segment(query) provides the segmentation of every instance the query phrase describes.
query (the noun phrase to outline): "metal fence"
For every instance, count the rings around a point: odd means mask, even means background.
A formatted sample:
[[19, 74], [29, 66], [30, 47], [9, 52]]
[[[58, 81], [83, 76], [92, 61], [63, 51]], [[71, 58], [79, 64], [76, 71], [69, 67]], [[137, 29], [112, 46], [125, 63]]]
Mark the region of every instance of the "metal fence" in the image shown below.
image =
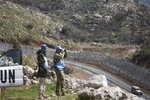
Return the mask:
[[14, 47], [13, 46], [12, 44], [0, 43], [0, 50], [5, 51]]
[[[77, 61], [84, 62], [96, 65], [101, 67], [106, 70], [111, 72], [112, 73], [118, 74], [118, 75], [130, 80], [131, 81], [136, 82], [134, 83], [142, 87], [150, 90], [150, 71], [149, 69], [145, 69], [142, 67], [136, 65], [120, 58], [108, 55], [103, 54], [99, 52], [80, 51], [71, 51], [67, 50], [68, 52], [68, 60], [73, 60]], [[21, 45], [21, 47], [23, 54], [35, 55], [39, 48], [31, 46], [23, 45]], [[11, 44], [0, 43], [0, 49], [4, 51], [5, 50], [7, 50], [13, 47]], [[53, 54], [55, 50], [53, 49], [48, 49], [47, 54], [47, 56], [52, 58]]]
[[107, 55], [97, 52], [94, 52], [85, 51], [81, 52], [78, 52], [70, 55], [75, 55], [72, 58], [72, 60], [75, 60], [87, 63], [93, 64], [99, 66], [104, 69], [112, 73], [114, 73], [127, 79], [128, 79], [138, 85], [149, 90], [150, 90], [150, 70], [139, 66], [132, 63], [126, 60], [116, 57]]
[[[33, 55], [36, 56], [36, 53], [40, 48], [27, 45], [21, 45], [21, 49], [23, 54]], [[13, 48], [13, 44], [1, 43], [0, 44], [0, 50], [2, 51], [6, 51]], [[52, 57], [55, 50], [53, 49], [48, 49], [47, 51], [47, 55], [48, 57]]]

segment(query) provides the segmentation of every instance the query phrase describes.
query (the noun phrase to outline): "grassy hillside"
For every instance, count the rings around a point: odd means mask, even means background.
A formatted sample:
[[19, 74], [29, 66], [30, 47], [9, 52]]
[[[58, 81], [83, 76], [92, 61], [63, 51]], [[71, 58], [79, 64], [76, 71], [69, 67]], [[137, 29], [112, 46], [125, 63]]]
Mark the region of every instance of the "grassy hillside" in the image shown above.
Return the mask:
[[[0, 40], [13, 43], [17, 42], [31, 44], [35, 44], [43, 42], [51, 45], [60, 44], [62, 45], [65, 44], [65, 47], [70, 47], [71, 49], [76, 48], [77, 45], [76, 42], [81, 43], [85, 43], [92, 42], [96, 43], [117, 44], [125, 44], [130, 45], [135, 44], [141, 47], [142, 49], [145, 48], [150, 51], [150, 11], [150, 7], [142, 4], [138, 3], [138, 0], [96, 0], [85, 0], [87, 1], [81, 0], [0, 0]], [[86, 51], [90, 49], [88, 48], [92, 48], [92, 50], [98, 50], [104, 47], [98, 47], [94, 48], [90, 47], [85, 47]], [[78, 46], [83, 48], [85, 45]], [[112, 49], [112, 54], [115, 52]], [[5, 2], [10, 1], [12, 2]], [[149, 58], [148, 61], [149, 63]]]
[[9, 2], [5, 3], [6, 2], [0, 2], [0, 40], [10, 42], [20, 42], [22, 43], [37, 42], [41, 43], [39, 42], [50, 43], [48, 44], [55, 42], [52, 40], [56, 39], [57, 41], [57, 34], [55, 34], [57, 30], [56, 30], [61, 24], [59, 20], [59, 22], [55, 21], [50, 17], [47, 16], [43, 14], [38, 11], [29, 9], [28, 8], [24, 8], [21, 6], [20, 5]]
[[[17, 1], [19, 0], [6, 0], [17, 4], [9, 3], [1, 4], [1, 17], [0, 24], [2, 27], [1, 32], [7, 36], [9, 33], [13, 38], [17, 38], [20, 41], [26, 41], [30, 40], [31, 36], [35, 36], [31, 39], [36, 41], [37, 37], [41, 41], [46, 41], [50, 38], [56, 39], [60, 38], [65, 41], [67, 40], [77, 42], [77, 41], [82, 42], [95, 42], [116, 43], [135, 44], [142, 45], [145, 41], [145, 37], [149, 38], [150, 26], [150, 13], [149, 14], [150, 7], [140, 4], [139, 4], [133, 0], [129, 1], [127, 0], [121, 1], [123, 0], [114, 1], [116, 0], [104, 0], [100, 1], [94, 0], [93, 1], [89, 0], [84, 1], [64, 0], [25, 0]], [[20, 39], [20, 35], [19, 37], [18, 34], [23, 34], [27, 36], [23, 38], [25, 39]], [[39, 35], [43, 36], [47, 39], [42, 40]], [[55, 35], [56, 31], [59, 31], [60, 34]], [[62, 25], [62, 31], [60, 28]], [[5, 38], [3, 35], [1, 37]]]
[[[1, 100], [5, 100], [3, 99], [8, 100], [36, 100], [38, 97], [38, 84], [36, 84], [29, 86], [25, 86], [12, 88], [8, 88], [3, 91], [3, 94], [0, 98]], [[79, 98], [77, 96], [77, 94], [72, 94], [68, 89], [67, 94], [68, 95], [61, 97], [59, 97], [59, 98], [55, 96], [52, 96], [52, 94], [55, 94], [55, 84], [54, 83], [48, 84], [47, 83], [46, 90], [46, 95], [47, 95], [53, 100], [57, 99], [62, 100], [71, 100]]]
[[18, 1], [20, 0], [8, 0], [16, 3], [28, 8], [40, 10], [41, 12], [46, 14], [57, 21], [60, 20], [68, 24], [64, 24], [63, 30], [60, 35], [61, 39], [66, 39], [72, 40], [76, 42], [78, 41], [81, 42], [95, 42], [116, 43], [123, 43], [127, 44], [131, 43], [138, 44], [143, 44], [145, 40], [145, 36], [149, 37], [150, 27], [150, 18], [147, 16], [150, 16], [150, 7], [143, 5], [138, 3], [137, 0], [106, 0], [102, 0], [96, 1], [98, 0], [85, 0], [87, 1], [79, 0], [24, 0]]

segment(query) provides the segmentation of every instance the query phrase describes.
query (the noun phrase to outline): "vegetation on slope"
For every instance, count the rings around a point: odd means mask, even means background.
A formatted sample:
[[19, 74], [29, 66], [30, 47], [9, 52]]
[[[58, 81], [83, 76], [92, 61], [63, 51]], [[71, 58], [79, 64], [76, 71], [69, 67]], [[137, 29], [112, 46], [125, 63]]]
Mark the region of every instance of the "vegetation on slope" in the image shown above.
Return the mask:
[[40, 12], [35, 10], [31, 10], [26, 8], [21, 7], [20, 5], [14, 4], [10, 2], [1, 2], [0, 5], [0, 40], [10, 42], [12, 43], [13, 42], [27, 43], [27, 44], [31, 42], [42, 42], [47, 43], [49, 44], [55, 42], [52, 40], [56, 39], [57, 41], [56, 28], [62, 23], [59, 23], [51, 18], [41, 13]]
[[[2, 0], [0, 4], [0, 40], [11, 42], [18, 41], [22, 43], [38, 42], [38, 43], [42, 42], [50, 44], [61, 44], [66, 43], [69, 45], [74, 43], [72, 42], [94, 42], [98, 43], [123, 44], [134, 44], [138, 45], [142, 48], [150, 50], [150, 11], [149, 13], [150, 7], [142, 4], [138, 4], [138, 0], [118, 0], [116, 3], [116, 0], [99, 0], [101, 1], [93, 0], [94, 1], [88, 0], [84, 1], [76, 0]], [[10, 1], [12, 2], [5, 2]], [[67, 47], [69, 46], [64, 46]]]
[[[18, 87], [12, 88], [8, 88], [3, 91], [3, 96], [0, 97], [0, 99], [13, 100], [36, 100], [38, 97], [38, 84], [33, 84], [35, 85], [29, 86]], [[54, 95], [55, 93], [55, 84], [53, 83], [49, 84], [47, 84], [46, 89], [46, 94], [53, 100], [58, 99], [58, 97], [54, 96], [52, 96], [52, 94]], [[76, 94], [71, 93], [71, 91], [69, 90], [67, 90], [67, 95], [62, 97], [59, 97], [60, 100], [71, 100], [76, 99], [78, 98]]]
[[119, 0], [116, 3], [116, 0], [103, 0], [99, 1], [95, 0], [91, 1], [91, 0], [82, 1], [78, 0], [29, 0], [20, 0], [22, 1], [14, 0], [8, 0], [19, 4], [26, 8], [35, 9], [40, 11], [48, 15], [49, 17], [54, 19], [60, 22], [60, 20], [66, 23], [63, 28], [60, 32], [59, 36], [64, 40], [67, 39], [75, 42], [79, 41], [80, 42], [95, 42], [116, 43], [134, 44], [143, 45], [146, 36], [149, 37], [150, 27], [150, 18], [147, 16], [150, 16], [149, 7], [138, 3], [137, 0], [123, 0], [125, 1]]

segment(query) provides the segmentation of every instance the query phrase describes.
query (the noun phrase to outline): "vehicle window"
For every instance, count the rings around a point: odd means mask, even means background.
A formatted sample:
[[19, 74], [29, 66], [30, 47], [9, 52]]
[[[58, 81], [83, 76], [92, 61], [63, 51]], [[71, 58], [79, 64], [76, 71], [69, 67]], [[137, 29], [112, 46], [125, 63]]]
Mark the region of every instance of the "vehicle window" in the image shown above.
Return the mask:
[[22, 64], [22, 55], [21, 57], [22, 53], [21, 55], [21, 50], [15, 50], [11, 49], [13, 50], [9, 50], [5, 52], [4, 52], [0, 58], [0, 66], [7, 66], [20, 65]]

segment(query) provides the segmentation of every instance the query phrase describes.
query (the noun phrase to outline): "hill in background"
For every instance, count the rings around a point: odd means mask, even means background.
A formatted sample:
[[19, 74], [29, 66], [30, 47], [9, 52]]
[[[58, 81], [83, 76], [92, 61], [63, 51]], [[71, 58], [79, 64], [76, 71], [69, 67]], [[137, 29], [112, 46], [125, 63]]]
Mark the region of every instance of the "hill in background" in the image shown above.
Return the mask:
[[8, 0], [21, 5], [26, 8], [31, 9], [35, 9], [56, 20], [60, 22], [60, 20], [63, 21], [62, 26], [63, 24], [63, 29], [61, 32], [60, 36], [63, 40], [67, 38], [67, 39], [72, 40], [76, 42], [78, 41], [83, 42], [96, 42], [115, 43], [119, 43], [117, 42], [126, 43], [130, 43], [143, 44], [145, 40], [145, 36], [147, 36], [150, 31], [150, 17], [149, 19], [150, 14], [149, 9], [150, 11], [150, 7], [138, 3], [137, 0], [123, 0], [125, 1], [119, 0], [87, 0], [86, 1], [80, 0], [35, 0]]
[[[73, 42], [85, 43], [94, 42], [98, 43], [121, 44], [134, 44], [138, 45], [142, 48], [146, 48], [146, 54], [144, 49], [142, 54], [147, 55], [147, 51], [149, 52], [150, 44], [150, 7], [145, 5], [136, 0], [81, 0], [0, 0], [0, 37], [1, 41], [13, 42], [17, 42], [29, 44], [34, 44], [45, 43], [53, 45], [58, 44], [69, 44]], [[141, 59], [148, 59], [149, 62], [150, 56], [148, 52], [148, 57]]]

